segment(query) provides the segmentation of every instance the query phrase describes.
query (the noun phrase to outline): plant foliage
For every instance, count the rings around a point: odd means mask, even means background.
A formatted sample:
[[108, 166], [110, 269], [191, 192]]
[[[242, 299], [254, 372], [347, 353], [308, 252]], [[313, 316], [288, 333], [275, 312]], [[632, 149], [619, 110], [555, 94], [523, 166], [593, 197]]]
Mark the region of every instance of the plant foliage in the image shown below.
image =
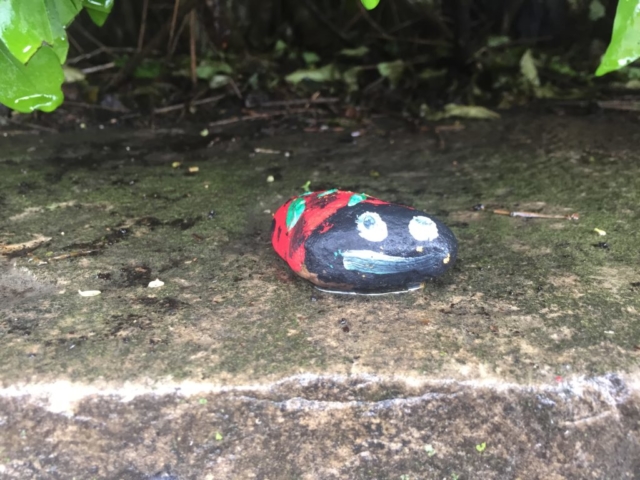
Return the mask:
[[66, 61], [69, 45], [65, 29], [84, 7], [96, 25], [103, 24], [113, 5], [113, 0], [2, 0], [0, 4], [0, 102], [19, 112], [31, 112], [38, 109], [47, 112], [55, 110], [63, 101], [61, 87], [64, 77], [61, 66]]
[[640, 0], [619, 0], [616, 13], [611, 40], [607, 50], [596, 72], [597, 77], [619, 69], [627, 65], [640, 57]]

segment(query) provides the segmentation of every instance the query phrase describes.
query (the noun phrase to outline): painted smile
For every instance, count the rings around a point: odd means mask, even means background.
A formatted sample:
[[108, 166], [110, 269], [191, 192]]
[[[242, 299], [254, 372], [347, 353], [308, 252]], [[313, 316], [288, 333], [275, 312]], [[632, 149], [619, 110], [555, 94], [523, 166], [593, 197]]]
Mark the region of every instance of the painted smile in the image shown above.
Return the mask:
[[[428, 270], [437, 267], [447, 259], [446, 252], [438, 250], [432, 251], [427, 255], [423, 255], [412, 257], [403, 257], [387, 255], [382, 253], [369, 250], [348, 250], [340, 252], [343, 258], [343, 265], [346, 270], [375, 274], [391, 274], [407, 272], [414, 270]], [[442, 256], [437, 254], [442, 252]]]

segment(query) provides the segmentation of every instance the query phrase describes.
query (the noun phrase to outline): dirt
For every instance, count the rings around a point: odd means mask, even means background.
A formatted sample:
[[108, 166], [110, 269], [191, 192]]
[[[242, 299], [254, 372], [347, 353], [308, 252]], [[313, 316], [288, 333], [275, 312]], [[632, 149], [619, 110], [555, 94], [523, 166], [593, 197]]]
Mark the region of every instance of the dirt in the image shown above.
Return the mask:
[[[285, 124], [265, 130], [262, 125], [201, 135], [202, 126], [149, 130], [94, 129], [49, 136], [9, 136], [0, 140], [0, 242], [9, 246], [49, 237], [45, 244], [6, 255], [0, 262], [0, 430], [0, 472], [12, 478], [203, 478], [413, 478], [582, 478], [590, 471], [593, 479], [639, 476], [637, 424], [637, 364], [640, 351], [639, 197], [640, 189], [637, 118], [615, 114], [580, 116], [524, 113], [489, 122], [467, 122], [459, 132], [414, 131], [395, 121], [378, 121], [360, 130], [360, 136], [330, 132], [302, 133]], [[271, 213], [309, 181], [315, 190], [338, 187], [417, 207], [442, 219], [458, 237], [461, 252], [453, 270], [416, 293], [378, 297], [341, 296], [322, 293], [294, 275], [270, 248]], [[61, 381], [77, 394], [61, 414], [50, 405]], [[205, 397], [162, 390], [164, 385], [183, 386], [195, 381]], [[497, 209], [560, 216], [552, 219], [512, 217], [493, 213]], [[381, 439], [371, 423], [375, 417], [394, 433]], [[152, 414], [161, 428], [138, 437]], [[245, 399], [244, 390], [269, 392], [260, 402]], [[269, 455], [290, 461], [290, 470], [277, 470]], [[78, 441], [77, 434], [85, 440], [72, 457], [62, 452]], [[127, 385], [152, 386], [136, 395], [125, 393]], [[320, 392], [312, 400], [295, 389], [305, 387]], [[381, 388], [391, 403], [368, 397]], [[552, 408], [539, 403], [539, 395], [551, 395]], [[563, 421], [579, 434], [564, 435]], [[429, 443], [438, 452], [430, 458], [424, 447]], [[159, 288], [147, 287], [156, 278], [165, 283]], [[102, 293], [89, 297], [77, 293], [94, 290]], [[256, 154], [256, 148], [281, 152]]]

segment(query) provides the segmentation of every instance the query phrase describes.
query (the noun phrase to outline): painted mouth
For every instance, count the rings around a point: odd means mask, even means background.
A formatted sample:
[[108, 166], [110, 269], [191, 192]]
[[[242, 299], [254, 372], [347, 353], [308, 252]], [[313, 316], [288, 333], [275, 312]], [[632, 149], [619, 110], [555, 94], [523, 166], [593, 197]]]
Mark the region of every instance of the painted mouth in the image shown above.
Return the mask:
[[402, 273], [414, 270], [427, 271], [440, 268], [444, 263], [448, 263], [448, 256], [446, 256], [438, 249], [427, 254], [413, 257], [403, 257], [387, 255], [382, 253], [369, 250], [349, 250], [341, 252], [343, 259], [343, 266], [347, 270], [373, 274], [389, 274]]

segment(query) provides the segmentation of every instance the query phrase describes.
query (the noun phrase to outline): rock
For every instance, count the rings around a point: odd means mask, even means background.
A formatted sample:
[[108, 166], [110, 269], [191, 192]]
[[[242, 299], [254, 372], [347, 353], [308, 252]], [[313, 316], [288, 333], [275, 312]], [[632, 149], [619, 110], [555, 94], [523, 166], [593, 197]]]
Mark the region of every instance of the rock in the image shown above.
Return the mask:
[[310, 281], [320, 288], [335, 292], [373, 294], [417, 289], [425, 280], [443, 275], [454, 263], [457, 255], [457, 241], [451, 230], [438, 220], [425, 213], [410, 207], [389, 203], [364, 194], [335, 190], [311, 192], [290, 199], [275, 212], [272, 233], [272, 244], [279, 256], [284, 259], [296, 274]]

